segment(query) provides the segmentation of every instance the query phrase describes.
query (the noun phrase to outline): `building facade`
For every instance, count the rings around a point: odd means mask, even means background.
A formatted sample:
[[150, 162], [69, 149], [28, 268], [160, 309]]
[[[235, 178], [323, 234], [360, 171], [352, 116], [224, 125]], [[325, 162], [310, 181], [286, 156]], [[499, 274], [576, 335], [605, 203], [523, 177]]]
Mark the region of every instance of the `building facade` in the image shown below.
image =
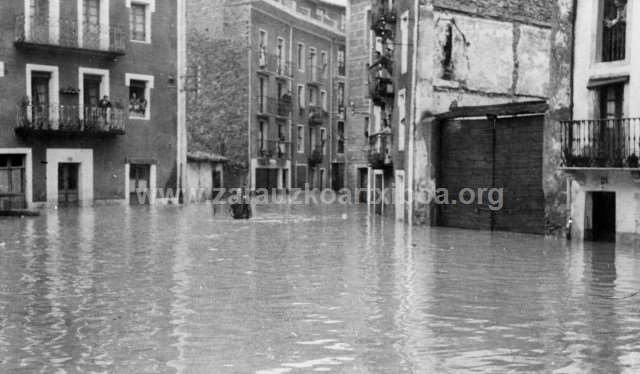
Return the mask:
[[189, 0], [188, 59], [189, 71], [187, 75], [189, 150], [216, 153], [229, 158], [226, 187], [248, 186], [249, 190], [303, 188], [342, 188], [344, 181], [346, 70], [344, 20], [345, 8], [320, 1], [211, 1]]
[[[369, 94], [369, 119], [361, 124], [369, 137], [369, 196], [378, 211], [412, 223], [475, 228], [503, 229], [541, 233], [562, 230], [565, 221], [563, 180], [558, 169], [561, 157], [559, 120], [567, 119], [570, 103], [570, 86], [572, 19], [571, 3], [550, 0], [538, 2], [476, 0], [463, 2], [442, 0], [420, 1], [380, 1], [365, 4], [351, 2], [352, 11], [367, 12], [369, 38], [349, 39], [349, 50], [370, 49], [366, 86]], [[457, 207], [438, 205], [433, 200], [439, 187], [455, 195], [465, 188], [504, 188], [507, 208], [500, 212], [489, 211], [487, 206]], [[500, 220], [521, 222], [515, 227], [500, 228]], [[521, 178], [503, 179], [518, 174], [536, 176], [532, 181]], [[516, 152], [525, 143], [533, 153]], [[503, 217], [505, 212], [523, 212], [517, 217]], [[351, 91], [355, 93], [357, 79], [350, 77]], [[375, 194], [389, 188], [385, 200]], [[526, 223], [532, 219], [539, 223], [533, 228]], [[467, 217], [457, 223], [450, 217]], [[478, 227], [476, 221], [485, 222]]]
[[[180, 137], [178, 79], [178, 29], [183, 20], [179, 18], [180, 2], [163, 2], [152, 0], [84, 0], [74, 1], [42, 0], [0, 2], [0, 129], [0, 201], [3, 209], [20, 209], [42, 205], [91, 204], [95, 201], [139, 202], [136, 192], [155, 188], [176, 190], [180, 186], [181, 174]], [[141, 203], [151, 203], [157, 196], [151, 192]]]
[[575, 64], [573, 76], [573, 103], [572, 120], [562, 124], [563, 168], [570, 182], [569, 202], [573, 238], [580, 239], [610, 241], [636, 239], [640, 233], [640, 170], [637, 165], [640, 154], [640, 109], [633, 104], [639, 94], [637, 68], [640, 64], [640, 57], [632, 45], [632, 35], [637, 35], [640, 25], [632, 21], [640, 17], [640, 8], [637, 3], [618, 0], [581, 1], [577, 2], [576, 23], [575, 56]]

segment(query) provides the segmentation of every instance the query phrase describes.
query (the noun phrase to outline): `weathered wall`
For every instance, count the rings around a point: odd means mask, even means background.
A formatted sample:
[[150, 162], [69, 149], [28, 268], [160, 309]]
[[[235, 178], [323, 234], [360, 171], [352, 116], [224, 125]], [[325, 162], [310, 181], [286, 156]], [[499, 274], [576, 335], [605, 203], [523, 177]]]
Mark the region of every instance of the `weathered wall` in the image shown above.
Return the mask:
[[[557, 170], [559, 155], [558, 119], [564, 117], [570, 104], [568, 95], [570, 70], [571, 11], [569, 2], [564, 0], [526, 1], [498, 1], [492, 0], [447, 1], [437, 0], [421, 6], [419, 30], [419, 45], [418, 58], [416, 96], [417, 112], [423, 115], [422, 122], [417, 126], [415, 135], [414, 170], [416, 195], [422, 189], [434, 193], [438, 154], [437, 150], [438, 140], [434, 125], [427, 113], [445, 113], [453, 106], [472, 106], [548, 99], [551, 107], [545, 127], [545, 150], [543, 183], [548, 205], [546, 218], [549, 231], [556, 231], [564, 222], [563, 189]], [[414, 207], [414, 222], [419, 223], [432, 223], [432, 206], [416, 203]], [[451, 30], [451, 41], [447, 42], [447, 29]], [[450, 51], [450, 64], [445, 63], [448, 51]]]

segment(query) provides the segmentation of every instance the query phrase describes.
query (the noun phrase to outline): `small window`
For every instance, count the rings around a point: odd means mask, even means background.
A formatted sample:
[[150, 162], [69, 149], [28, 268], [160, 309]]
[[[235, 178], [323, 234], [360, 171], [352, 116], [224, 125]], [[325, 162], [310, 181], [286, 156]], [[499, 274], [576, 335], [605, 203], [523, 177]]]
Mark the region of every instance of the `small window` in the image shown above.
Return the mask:
[[311, 87], [310, 85], [309, 90], [309, 105], [312, 106], [316, 106], [317, 104], [317, 88], [315, 87]]
[[260, 30], [259, 35], [259, 43], [261, 48], [266, 48], [267, 46], [267, 32], [263, 30]]
[[302, 85], [298, 85], [297, 95], [298, 101], [298, 107], [301, 109], [305, 108], [305, 99], [304, 86]]
[[401, 46], [400, 44], [401, 52], [401, 73], [403, 74], [407, 73], [408, 67], [408, 56], [409, 34], [409, 15], [408, 11], [402, 15], [400, 29], [401, 36], [400, 40]]
[[340, 47], [337, 52], [338, 75], [343, 76], [347, 75], [346, 74], [346, 65], [345, 52], [344, 47]]
[[370, 120], [368, 116], [364, 117], [364, 134], [365, 138], [369, 138], [370, 128], [369, 130], [370, 124]]
[[338, 139], [337, 144], [337, 154], [344, 154], [345, 143], [344, 122], [340, 121], [337, 126]]
[[627, 40], [626, 35], [627, 0], [604, 0], [602, 12], [602, 17], [601, 21], [602, 27], [602, 61], [606, 62], [622, 60], [626, 59], [626, 44]]
[[324, 111], [328, 111], [327, 94], [327, 92], [323, 90], [320, 94], [321, 98], [321, 102], [322, 108]]
[[322, 151], [322, 154], [325, 155], [326, 153], [326, 130], [325, 128], [321, 128], [320, 131], [320, 139]]
[[321, 65], [322, 73], [322, 78], [324, 79], [328, 79], [328, 70], [329, 70], [328, 66], [329, 64], [328, 55], [326, 51], [322, 51], [321, 54], [321, 59], [322, 67]]
[[299, 70], [304, 71], [305, 68], [304, 63], [305, 65], [304, 56], [304, 44], [300, 43], [298, 43], [297, 52], [297, 65]]
[[147, 33], [147, 7], [145, 4], [141, 4], [131, 3], [130, 20], [130, 37], [132, 41], [148, 42]]
[[258, 143], [260, 148], [260, 152], [263, 153], [266, 151], [267, 147], [268, 125], [264, 121], [260, 121], [259, 126], [259, 136]]
[[133, 80], [130, 82], [129, 91], [130, 103], [129, 110], [132, 117], [145, 117], [148, 109], [148, 104], [145, 96], [146, 88], [146, 82], [138, 80]]
[[139, 119], [150, 120], [150, 112], [151, 90], [154, 85], [154, 80], [153, 76], [133, 74], [126, 73], [126, 84], [129, 88], [129, 117], [133, 119]]
[[302, 125], [298, 125], [297, 128], [297, 152], [300, 153], [304, 153], [304, 126]]

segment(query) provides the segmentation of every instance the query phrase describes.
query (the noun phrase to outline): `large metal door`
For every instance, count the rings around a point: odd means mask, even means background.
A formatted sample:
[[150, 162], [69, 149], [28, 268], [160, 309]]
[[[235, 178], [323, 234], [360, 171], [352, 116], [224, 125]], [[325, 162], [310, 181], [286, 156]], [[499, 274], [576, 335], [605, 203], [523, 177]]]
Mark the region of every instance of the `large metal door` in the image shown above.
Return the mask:
[[[451, 204], [439, 205], [439, 225], [471, 229], [543, 233], [545, 225], [544, 196], [542, 187], [543, 117], [538, 116], [477, 120], [451, 120], [444, 123], [441, 128], [440, 161], [438, 187], [448, 190]], [[485, 191], [481, 203], [479, 197], [481, 189], [502, 189], [502, 202], [489, 200], [489, 196]], [[460, 192], [465, 189], [471, 189], [477, 198], [470, 205], [459, 202]], [[499, 194], [495, 193], [490, 197], [497, 198]]]

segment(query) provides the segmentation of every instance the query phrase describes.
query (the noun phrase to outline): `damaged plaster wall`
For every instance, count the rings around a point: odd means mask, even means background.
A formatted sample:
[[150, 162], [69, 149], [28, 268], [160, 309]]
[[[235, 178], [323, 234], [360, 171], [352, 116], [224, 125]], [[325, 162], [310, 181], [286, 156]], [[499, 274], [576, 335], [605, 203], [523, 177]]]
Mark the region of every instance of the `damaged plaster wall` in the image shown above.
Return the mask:
[[560, 153], [557, 130], [557, 120], [569, 106], [570, 48], [564, 41], [571, 40], [571, 15], [571, 3], [566, 0], [509, 1], [483, 0], [425, 0], [420, 7], [417, 78], [416, 95], [416, 121], [414, 162], [414, 222], [418, 224], [434, 224], [433, 206], [420, 202], [420, 196], [435, 192], [437, 164], [437, 132], [429, 114], [445, 113], [455, 106], [474, 106], [549, 99], [551, 106], [545, 130], [545, 158], [544, 188], [551, 206], [547, 213], [547, 225], [552, 232], [564, 219], [564, 207], [561, 203], [563, 187], [556, 171]]

